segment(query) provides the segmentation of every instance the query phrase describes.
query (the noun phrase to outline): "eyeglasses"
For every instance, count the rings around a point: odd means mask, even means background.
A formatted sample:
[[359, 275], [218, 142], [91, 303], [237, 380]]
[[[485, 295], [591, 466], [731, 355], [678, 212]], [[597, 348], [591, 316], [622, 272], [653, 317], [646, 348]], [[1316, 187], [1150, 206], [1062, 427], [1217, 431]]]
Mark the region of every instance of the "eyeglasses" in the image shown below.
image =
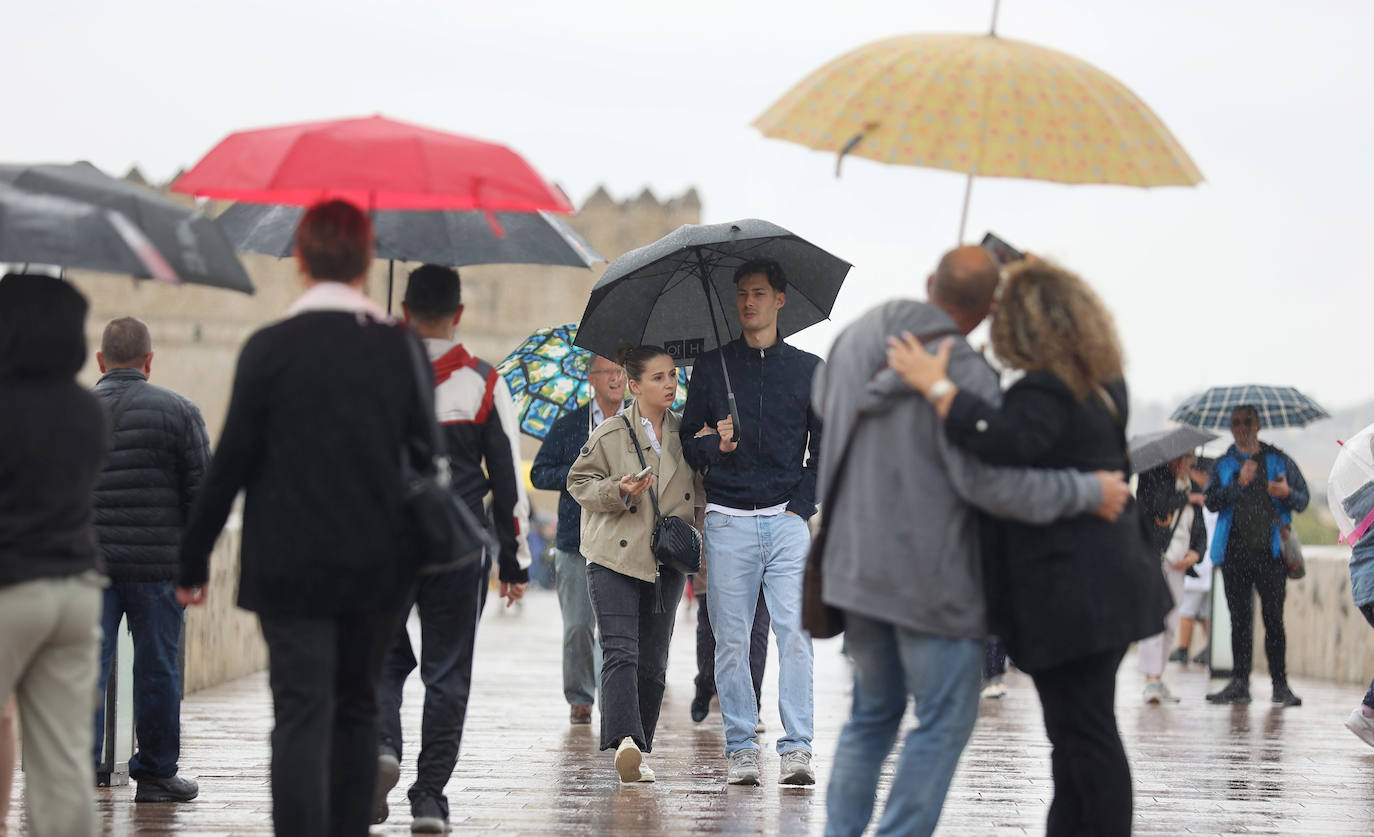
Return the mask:
[[610, 376], [613, 378], [618, 377], [624, 373], [624, 370], [620, 368], [615, 368], [613, 369], [606, 369], [590, 371], [588, 375], [603, 375]]

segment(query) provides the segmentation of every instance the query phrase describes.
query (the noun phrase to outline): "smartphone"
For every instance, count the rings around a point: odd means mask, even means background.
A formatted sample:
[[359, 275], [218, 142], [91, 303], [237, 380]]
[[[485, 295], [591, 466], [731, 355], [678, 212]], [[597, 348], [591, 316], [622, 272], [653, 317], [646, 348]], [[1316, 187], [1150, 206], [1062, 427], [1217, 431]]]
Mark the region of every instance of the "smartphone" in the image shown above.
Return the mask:
[[985, 235], [980, 244], [992, 257], [999, 266], [1004, 266], [1024, 259], [1024, 254], [1013, 247], [990, 231]]
[[633, 475], [632, 479], [637, 482], [652, 474], [652, 466], [646, 466], [644, 469]]

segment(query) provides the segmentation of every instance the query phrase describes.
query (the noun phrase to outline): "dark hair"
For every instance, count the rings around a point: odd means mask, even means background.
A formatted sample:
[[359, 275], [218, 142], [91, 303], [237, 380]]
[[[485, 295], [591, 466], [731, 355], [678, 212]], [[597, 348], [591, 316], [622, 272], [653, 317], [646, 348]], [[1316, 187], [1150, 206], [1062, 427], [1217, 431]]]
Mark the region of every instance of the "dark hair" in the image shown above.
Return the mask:
[[403, 300], [413, 315], [421, 319], [437, 319], [450, 317], [461, 308], [461, 282], [458, 272], [450, 267], [432, 264], [424, 264], [410, 273]]
[[648, 362], [660, 356], [672, 357], [662, 346], [646, 345], [640, 345], [631, 347], [623, 347], [617, 352], [616, 362], [625, 369], [627, 377], [632, 380], [640, 381], [647, 370]]
[[780, 293], [786, 291], [787, 281], [782, 267], [777, 261], [770, 259], [752, 259], [741, 264], [735, 271], [733, 277], [734, 284], [738, 285], [741, 280], [749, 276], [760, 274], [764, 276], [775, 291]]
[[141, 321], [133, 317], [121, 317], [109, 322], [103, 332], [100, 351], [107, 366], [119, 367], [141, 364], [152, 351], [151, 337], [147, 326]]
[[45, 276], [18, 274], [9, 274], [0, 279], [0, 378], [73, 379], [83, 366], [86, 358], [84, 323], [88, 307], [85, 297], [67, 281]]
[[366, 271], [372, 259], [373, 236], [371, 222], [365, 213], [352, 204], [341, 200], [331, 200], [315, 204], [303, 216], [296, 230], [295, 240], [309, 274], [313, 279], [343, 282], [351, 282]]

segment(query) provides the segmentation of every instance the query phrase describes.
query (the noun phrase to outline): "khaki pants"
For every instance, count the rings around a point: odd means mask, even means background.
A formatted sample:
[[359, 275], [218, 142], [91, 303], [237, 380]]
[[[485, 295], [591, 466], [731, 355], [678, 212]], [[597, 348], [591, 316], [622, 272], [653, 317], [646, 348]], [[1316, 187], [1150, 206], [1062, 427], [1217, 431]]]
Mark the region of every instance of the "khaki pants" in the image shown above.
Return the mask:
[[94, 705], [101, 606], [101, 577], [93, 573], [39, 580], [0, 587], [0, 695], [16, 695], [24, 745], [26, 819], [31, 837], [79, 837], [98, 833], [94, 804], [94, 779], [90, 759], [93, 732], [90, 720]]

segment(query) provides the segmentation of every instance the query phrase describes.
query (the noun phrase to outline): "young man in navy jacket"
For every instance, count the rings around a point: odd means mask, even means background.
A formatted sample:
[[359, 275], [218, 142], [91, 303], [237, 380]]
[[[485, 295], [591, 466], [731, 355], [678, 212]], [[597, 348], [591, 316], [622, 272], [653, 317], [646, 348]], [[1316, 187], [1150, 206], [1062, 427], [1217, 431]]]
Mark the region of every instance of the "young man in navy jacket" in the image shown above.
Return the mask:
[[[802, 578], [810, 537], [806, 521], [816, 512], [816, 466], [819, 460], [820, 422], [810, 408], [811, 384], [821, 359], [783, 342], [777, 326], [777, 313], [786, 303], [786, 280], [782, 267], [772, 260], [753, 260], [738, 267], [734, 277], [742, 337], [696, 359], [681, 428], [682, 443], [688, 462], [704, 472], [707, 504], [705, 546], [710, 576], [708, 600], [716, 641], [716, 682], [726, 734], [727, 783], [759, 784], [759, 748], [754, 736], [759, 714], [749, 669], [750, 632], [761, 584], [779, 646], [779, 708], [785, 734], [778, 741], [780, 783], [808, 785], [815, 781], [811, 760], [813, 727], [813, 657], [810, 637], [801, 627]], [[741, 427], [733, 427], [721, 364], [722, 356], [731, 375]]]

